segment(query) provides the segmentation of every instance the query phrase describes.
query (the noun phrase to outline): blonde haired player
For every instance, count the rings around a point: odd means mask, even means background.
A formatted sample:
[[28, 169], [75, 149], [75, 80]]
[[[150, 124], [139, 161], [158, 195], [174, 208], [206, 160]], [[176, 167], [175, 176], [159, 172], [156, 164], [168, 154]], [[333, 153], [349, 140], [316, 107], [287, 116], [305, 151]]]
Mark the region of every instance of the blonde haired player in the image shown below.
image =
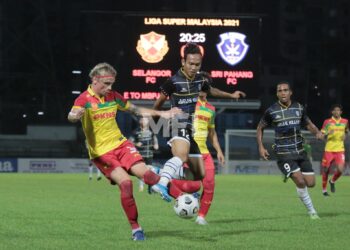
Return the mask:
[[[118, 110], [128, 111], [136, 115], [149, 116], [161, 116], [165, 118], [171, 118], [173, 115], [181, 113], [178, 109], [172, 109], [168, 111], [158, 111], [150, 109], [138, 107], [126, 100], [117, 92], [112, 89], [117, 73], [115, 69], [108, 63], [99, 63], [90, 72], [91, 83], [85, 91], [76, 99], [72, 108], [68, 115], [69, 122], [76, 122], [81, 121], [84, 133], [86, 137], [88, 148], [90, 158], [93, 162], [110, 181], [112, 185], [117, 184], [120, 190], [120, 197], [122, 206], [132, 229], [132, 239], [137, 241], [145, 239], [143, 230], [138, 222], [138, 213], [133, 194], [133, 187], [130, 175], [136, 176], [149, 185], [158, 185], [160, 177], [147, 168], [141, 156], [132, 143], [126, 139], [120, 130], [116, 121], [116, 117]], [[159, 187], [158, 191], [164, 198], [169, 196], [166, 188]]]

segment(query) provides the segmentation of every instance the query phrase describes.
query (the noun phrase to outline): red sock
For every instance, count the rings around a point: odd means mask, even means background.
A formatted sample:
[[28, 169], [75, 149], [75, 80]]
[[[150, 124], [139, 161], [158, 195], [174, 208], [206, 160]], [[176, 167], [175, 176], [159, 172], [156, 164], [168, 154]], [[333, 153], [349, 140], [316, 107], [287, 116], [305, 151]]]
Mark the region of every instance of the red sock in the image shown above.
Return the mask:
[[215, 170], [208, 170], [207, 168], [205, 177], [203, 180], [203, 189], [200, 201], [200, 208], [198, 214], [199, 216], [204, 217], [206, 216], [211, 205], [213, 198], [214, 194], [215, 182]]
[[146, 172], [145, 173], [143, 177], [144, 183], [148, 184], [146, 185], [152, 185], [150, 186], [154, 185], [159, 182], [160, 176], [154, 173], [153, 171], [149, 170]]
[[197, 192], [200, 190], [201, 186], [201, 182], [199, 181], [183, 180], [173, 179], [172, 182], [173, 183], [183, 192], [188, 193], [192, 193]]
[[342, 175], [342, 173], [338, 171], [336, 171], [333, 176], [331, 182], [334, 183], [335, 183], [338, 178]]
[[328, 175], [329, 172], [327, 168], [327, 170], [324, 169], [322, 173], [322, 190], [325, 191], [326, 191], [327, 187]]
[[136, 229], [140, 227], [140, 226], [137, 221], [138, 217], [138, 213], [136, 204], [133, 195], [133, 187], [132, 182], [131, 180], [127, 180], [122, 182], [119, 186], [121, 194], [121, 203], [124, 211], [132, 228], [132, 229]]
[[176, 198], [180, 196], [183, 192], [174, 182], [174, 179], [169, 183], [168, 188], [169, 186], [169, 195], [176, 199]]

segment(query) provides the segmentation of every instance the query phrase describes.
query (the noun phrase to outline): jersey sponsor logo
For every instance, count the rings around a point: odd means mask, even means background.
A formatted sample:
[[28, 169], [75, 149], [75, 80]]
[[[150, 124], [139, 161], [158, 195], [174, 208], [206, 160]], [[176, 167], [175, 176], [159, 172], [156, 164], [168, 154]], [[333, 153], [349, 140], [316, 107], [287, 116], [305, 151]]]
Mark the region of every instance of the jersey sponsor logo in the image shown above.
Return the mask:
[[277, 127], [285, 126], [294, 125], [298, 125], [300, 124], [300, 120], [291, 120], [287, 121], [279, 122], [277, 125]]
[[179, 105], [184, 104], [194, 103], [197, 102], [197, 98], [188, 98], [184, 99], [179, 99], [178, 103]]
[[163, 60], [163, 58], [167, 53], [169, 50], [168, 43], [166, 39], [166, 36], [164, 35], [159, 34], [153, 31], [149, 32], [150, 33], [140, 35], [140, 40], [138, 40], [136, 49], [137, 51], [141, 56], [143, 60], [149, 63], [157, 63]]
[[93, 120], [97, 120], [109, 118], [112, 118], [116, 116], [116, 112], [114, 111], [112, 112], [101, 113], [93, 115]]
[[237, 64], [241, 61], [243, 60], [246, 55], [249, 48], [249, 47], [244, 41], [246, 37], [245, 35], [240, 33], [234, 32], [228, 32], [226, 33], [220, 34], [221, 42], [216, 45], [219, 53], [221, 57], [224, 61], [232, 66]]

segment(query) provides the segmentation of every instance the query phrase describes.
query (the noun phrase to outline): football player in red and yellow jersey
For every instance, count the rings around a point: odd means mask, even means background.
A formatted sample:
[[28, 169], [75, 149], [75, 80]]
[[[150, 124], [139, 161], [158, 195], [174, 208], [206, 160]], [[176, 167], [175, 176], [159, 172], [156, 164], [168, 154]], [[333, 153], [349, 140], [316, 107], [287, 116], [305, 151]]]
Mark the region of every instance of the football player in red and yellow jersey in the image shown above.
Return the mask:
[[[145, 240], [143, 231], [138, 222], [138, 214], [136, 204], [133, 195], [133, 187], [130, 175], [134, 175], [149, 185], [157, 185], [160, 177], [147, 168], [141, 156], [133, 144], [123, 136], [116, 121], [116, 115], [118, 110], [128, 111], [135, 114], [143, 116], [161, 116], [165, 118], [169, 118], [181, 112], [178, 108], [167, 111], [156, 111], [156, 110], [138, 107], [126, 100], [117, 92], [112, 90], [112, 86], [115, 81], [117, 73], [115, 69], [107, 63], [99, 63], [90, 72], [91, 83], [86, 91], [84, 92], [75, 100], [74, 105], [68, 115], [69, 122], [76, 122], [81, 121], [83, 130], [85, 135], [90, 158], [110, 182], [119, 186], [120, 191], [121, 203], [132, 229], [132, 240]], [[159, 190], [159, 192], [165, 200], [170, 201], [170, 197], [166, 189]]]
[[331, 192], [335, 192], [335, 183], [337, 179], [341, 176], [344, 169], [345, 160], [344, 147], [344, 141], [349, 130], [348, 120], [341, 117], [342, 113], [342, 107], [339, 103], [332, 106], [331, 111], [332, 117], [324, 121], [321, 131], [326, 137], [326, 142], [325, 149], [322, 161], [322, 165], [323, 169], [322, 174], [322, 190], [324, 196], [329, 196], [327, 189], [327, 184], [330, 167], [333, 162], [336, 167], [336, 171], [333, 176], [329, 181], [331, 189]]

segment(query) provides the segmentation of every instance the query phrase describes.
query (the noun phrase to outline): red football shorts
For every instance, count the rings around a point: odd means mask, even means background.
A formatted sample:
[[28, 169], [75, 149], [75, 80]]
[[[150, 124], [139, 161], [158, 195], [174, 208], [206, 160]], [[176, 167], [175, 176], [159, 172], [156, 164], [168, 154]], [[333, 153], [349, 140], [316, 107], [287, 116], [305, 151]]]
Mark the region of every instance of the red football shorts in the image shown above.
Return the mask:
[[118, 167], [122, 167], [128, 172], [132, 166], [139, 162], [144, 160], [135, 147], [134, 144], [127, 140], [118, 147], [96, 158], [92, 159], [94, 163], [108, 179], [110, 179], [110, 175], [113, 170]]
[[325, 151], [323, 157], [322, 162], [322, 166], [327, 168], [330, 167], [330, 166], [333, 161], [336, 165], [344, 165], [345, 161], [345, 156], [344, 151], [340, 152], [329, 152]]

